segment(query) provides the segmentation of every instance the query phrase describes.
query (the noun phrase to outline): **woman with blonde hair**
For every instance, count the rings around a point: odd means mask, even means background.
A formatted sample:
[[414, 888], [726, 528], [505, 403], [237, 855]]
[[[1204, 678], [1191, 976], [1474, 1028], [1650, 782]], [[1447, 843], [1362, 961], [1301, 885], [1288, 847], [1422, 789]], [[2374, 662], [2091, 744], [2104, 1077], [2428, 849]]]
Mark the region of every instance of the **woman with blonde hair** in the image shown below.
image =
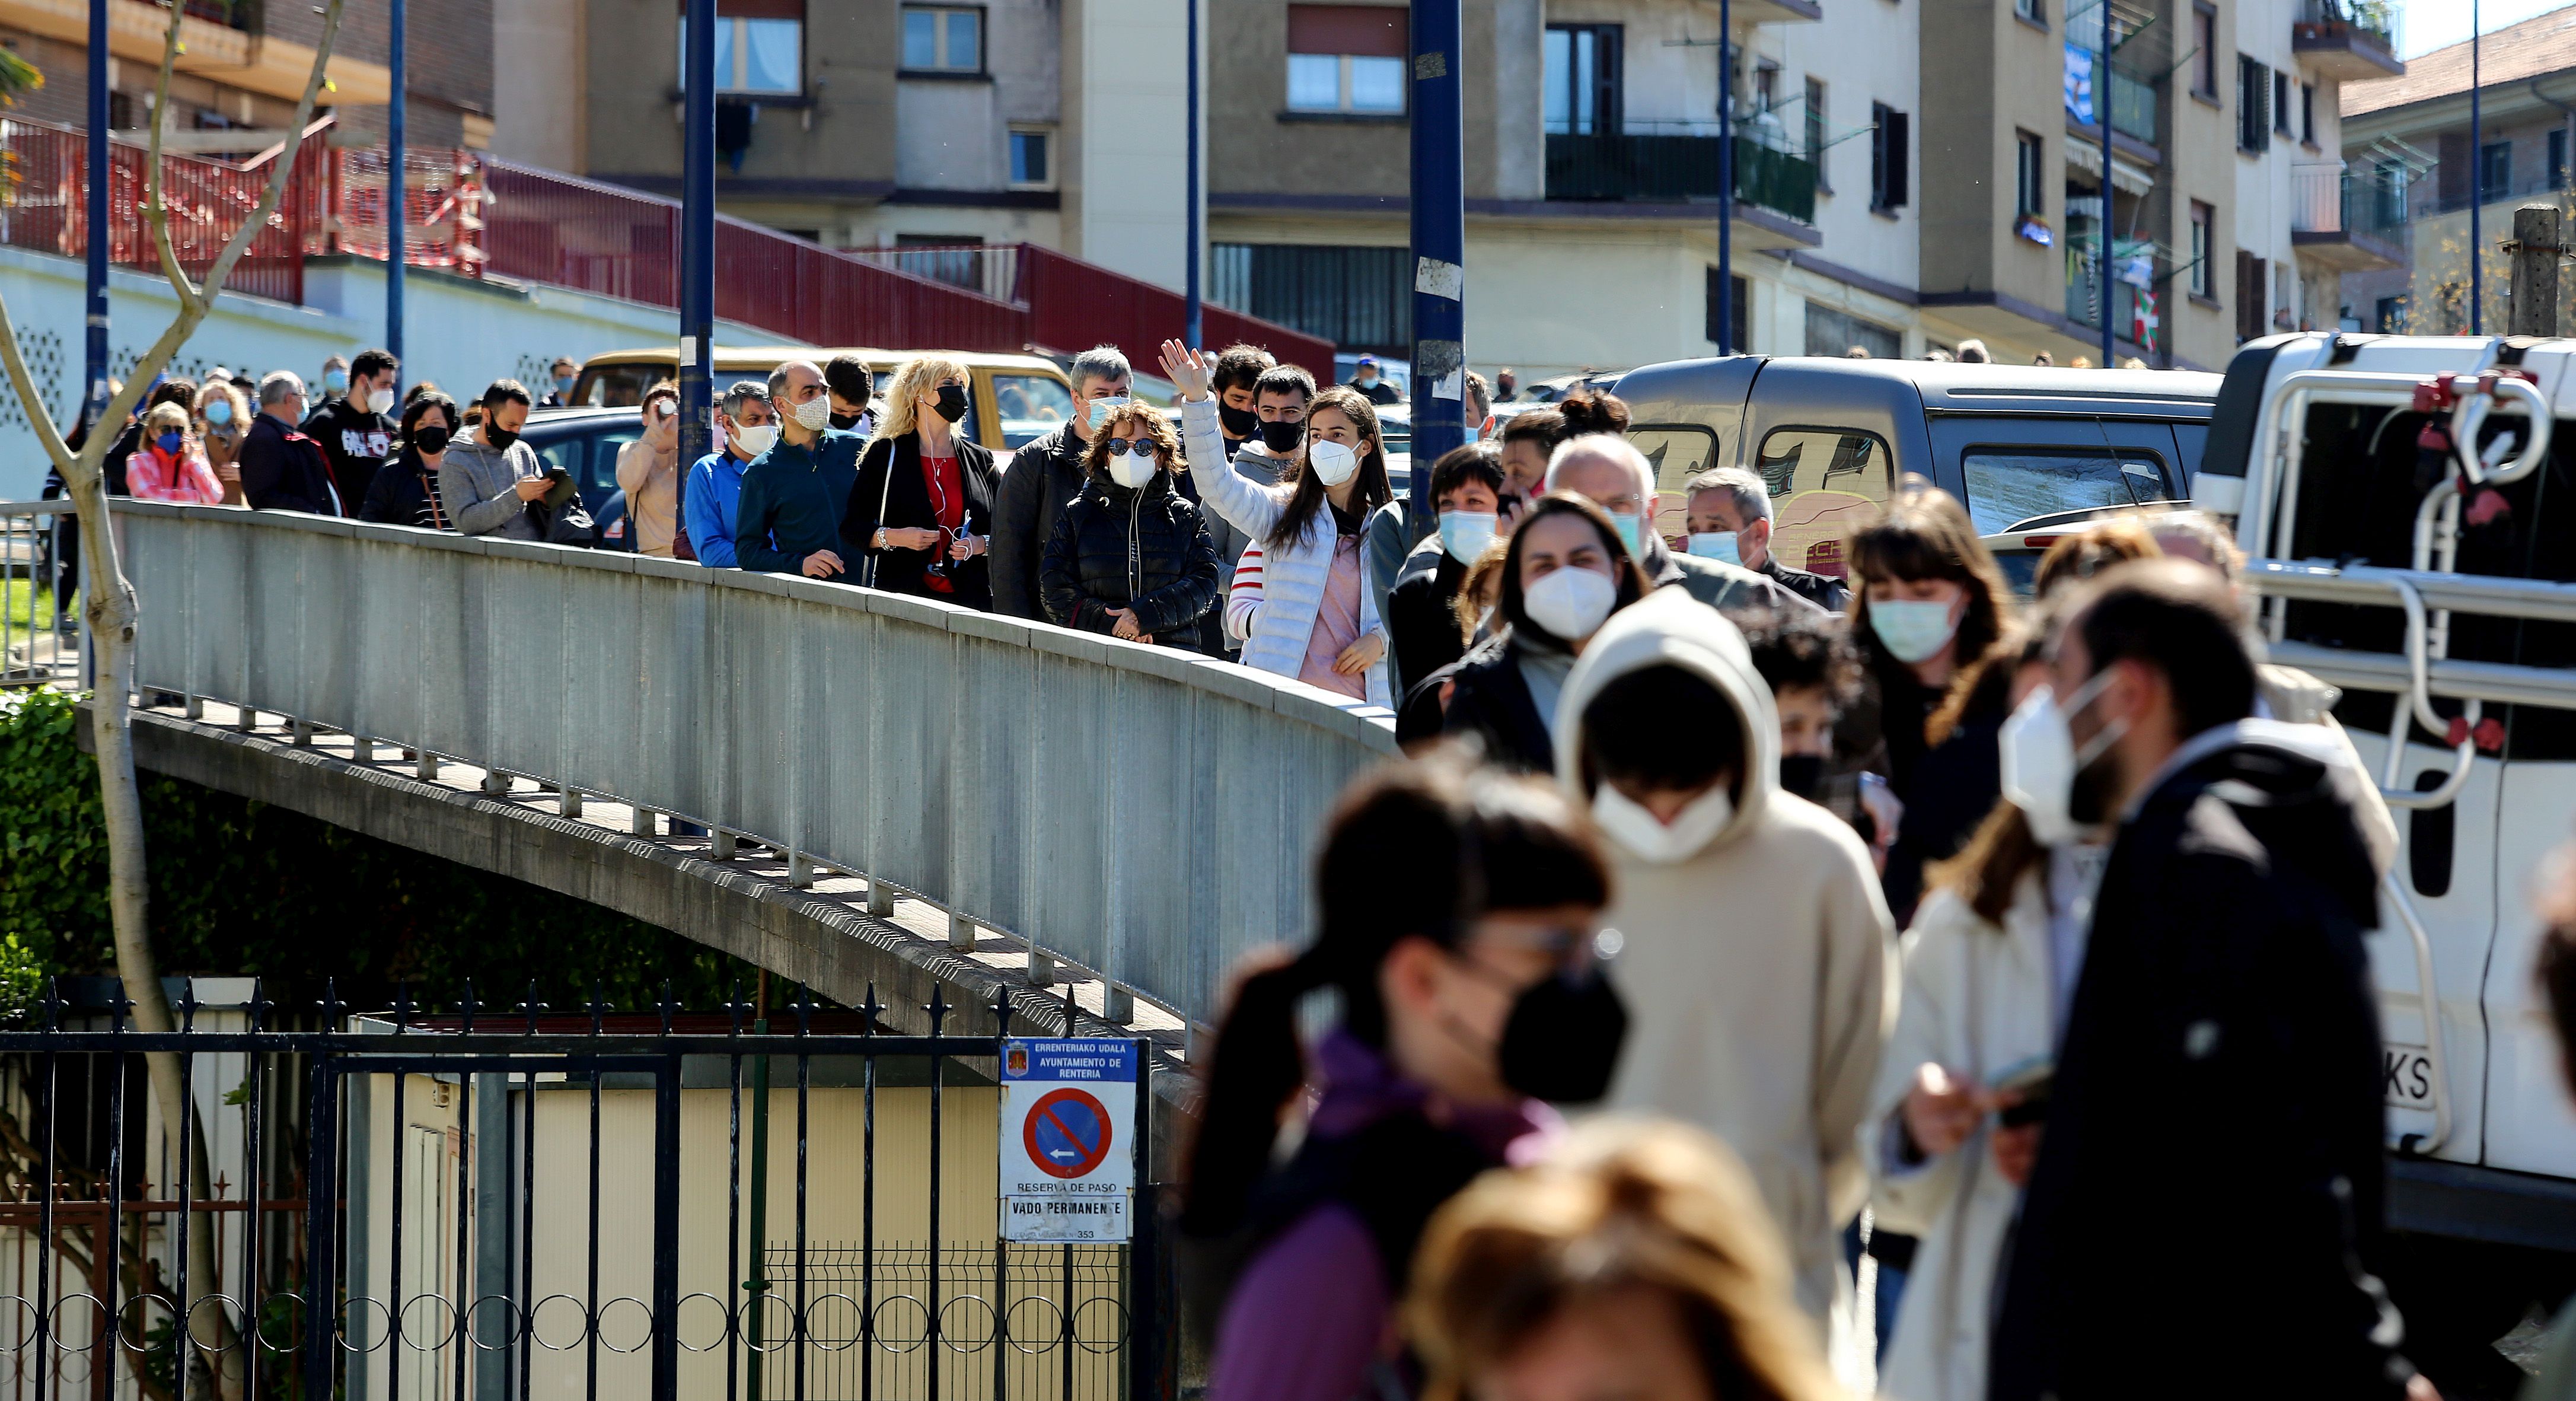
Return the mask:
[[971, 426], [960, 429], [970, 414], [966, 366], [945, 356], [923, 355], [901, 364], [885, 387], [883, 411], [861, 457], [840, 534], [865, 560], [854, 581], [889, 591], [917, 595], [991, 612], [993, 606], [987, 555], [999, 482], [990, 452], [972, 440]]
[[1427, 1371], [1432, 1401], [1592, 1401], [1600, 1396], [1652, 1401], [1823, 1401], [1840, 1396], [1813, 1329], [1791, 1300], [1789, 1258], [1743, 1165], [1722, 1144], [1694, 1129], [1671, 1123], [1609, 1119], [1586, 1126], [1529, 1166], [1488, 1173], [1442, 1207], [1424, 1234], [1406, 1311], [1410, 1342]]
[[127, 467], [128, 490], [134, 498], [186, 504], [219, 504], [225, 491], [209, 465], [191, 429], [190, 413], [177, 401], [165, 401], [155, 405], [146, 413]]
[[209, 465], [222, 489], [221, 505], [248, 505], [238, 464], [239, 451], [250, 420], [248, 401], [237, 385], [228, 378], [209, 378], [196, 395], [194, 409], [196, 430]]

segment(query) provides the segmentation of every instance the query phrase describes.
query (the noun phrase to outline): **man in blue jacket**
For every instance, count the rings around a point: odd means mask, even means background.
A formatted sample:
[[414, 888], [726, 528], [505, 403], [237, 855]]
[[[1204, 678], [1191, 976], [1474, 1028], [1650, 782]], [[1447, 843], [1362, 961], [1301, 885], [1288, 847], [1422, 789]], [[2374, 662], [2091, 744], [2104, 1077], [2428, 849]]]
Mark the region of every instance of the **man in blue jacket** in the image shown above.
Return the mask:
[[777, 417], [764, 384], [746, 380], [735, 383], [720, 397], [717, 416], [725, 438], [724, 446], [695, 463], [688, 474], [684, 494], [684, 530], [699, 563], [711, 567], [739, 567], [734, 538], [741, 484], [748, 465], [777, 439]]
[[767, 392], [777, 413], [779, 438], [744, 469], [735, 515], [734, 550], [740, 568], [829, 579], [844, 575], [853, 553], [839, 531], [865, 440], [829, 427], [830, 400], [822, 369], [808, 361], [791, 361], [770, 373]]

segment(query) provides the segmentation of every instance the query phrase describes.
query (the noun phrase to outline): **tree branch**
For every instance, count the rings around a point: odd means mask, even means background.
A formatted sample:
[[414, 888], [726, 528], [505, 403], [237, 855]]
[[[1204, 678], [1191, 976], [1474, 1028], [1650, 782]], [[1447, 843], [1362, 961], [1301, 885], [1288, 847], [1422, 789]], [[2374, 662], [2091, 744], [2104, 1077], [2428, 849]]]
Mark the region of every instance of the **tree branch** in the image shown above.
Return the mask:
[[157, 78], [146, 168], [147, 188], [144, 215], [153, 235], [162, 268], [184, 306], [199, 295], [177, 259], [169, 235], [161, 156], [170, 89], [176, 59], [182, 47], [182, 29], [185, 13], [182, 0], [169, 0], [170, 18]]

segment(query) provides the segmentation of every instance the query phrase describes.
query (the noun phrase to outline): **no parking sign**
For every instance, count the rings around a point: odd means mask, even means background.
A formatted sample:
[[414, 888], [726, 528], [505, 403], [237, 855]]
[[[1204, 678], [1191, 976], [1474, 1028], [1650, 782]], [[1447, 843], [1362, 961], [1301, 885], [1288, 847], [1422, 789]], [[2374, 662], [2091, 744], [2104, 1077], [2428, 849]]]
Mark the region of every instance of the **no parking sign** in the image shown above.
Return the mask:
[[1134, 1114], [1139, 1063], [1133, 1041], [1106, 1039], [1007, 1039], [1003, 1045], [999, 1157], [1003, 1239], [1012, 1241], [1123, 1242], [1131, 1237], [1130, 1201], [1135, 1157]]

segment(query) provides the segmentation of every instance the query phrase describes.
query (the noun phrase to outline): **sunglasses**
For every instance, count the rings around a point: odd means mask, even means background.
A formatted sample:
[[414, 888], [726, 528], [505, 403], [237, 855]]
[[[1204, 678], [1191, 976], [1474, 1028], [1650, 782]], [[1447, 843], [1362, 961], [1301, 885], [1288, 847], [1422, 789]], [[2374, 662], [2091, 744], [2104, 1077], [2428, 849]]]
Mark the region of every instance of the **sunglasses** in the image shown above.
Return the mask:
[[1150, 438], [1132, 438], [1119, 437], [1107, 439], [1104, 445], [1109, 455], [1114, 456], [1126, 453], [1132, 449], [1139, 453], [1150, 456], [1157, 454], [1157, 444]]

